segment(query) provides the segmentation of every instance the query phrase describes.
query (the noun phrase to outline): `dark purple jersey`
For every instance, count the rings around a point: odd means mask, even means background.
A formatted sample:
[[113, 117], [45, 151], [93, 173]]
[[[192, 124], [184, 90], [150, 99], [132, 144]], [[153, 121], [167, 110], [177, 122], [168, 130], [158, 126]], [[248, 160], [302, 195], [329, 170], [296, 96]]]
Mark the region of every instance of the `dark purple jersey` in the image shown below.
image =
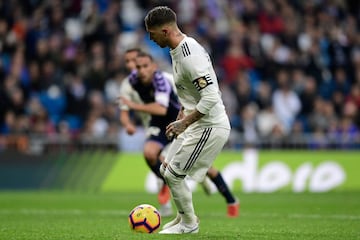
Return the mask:
[[[173, 88], [171, 83], [171, 79], [167, 78], [165, 74], [160, 71], [156, 71], [154, 75], [153, 80], [150, 84], [145, 84], [141, 82], [137, 75], [137, 71], [131, 73], [129, 77], [129, 81], [134, 90], [137, 91], [140, 97], [145, 104], [148, 103], [156, 102], [163, 106], [167, 108], [167, 112], [165, 116], [155, 115], [151, 115], [151, 119], [150, 121], [149, 128], [157, 129], [160, 130], [159, 135], [164, 137], [166, 139], [165, 133], [166, 127], [169, 123], [175, 121], [179, 111], [180, 107], [179, 101], [177, 96]], [[155, 130], [149, 134], [152, 135], [157, 135]], [[161, 140], [165, 145], [164, 140]]]

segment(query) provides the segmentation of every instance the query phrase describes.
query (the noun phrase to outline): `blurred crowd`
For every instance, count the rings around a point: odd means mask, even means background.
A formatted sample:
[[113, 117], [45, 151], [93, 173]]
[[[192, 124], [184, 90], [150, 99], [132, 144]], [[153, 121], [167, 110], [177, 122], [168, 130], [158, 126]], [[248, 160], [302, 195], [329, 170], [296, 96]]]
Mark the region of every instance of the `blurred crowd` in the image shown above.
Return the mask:
[[154, 55], [161, 69], [171, 72], [171, 64], [168, 49], [161, 49], [150, 40], [144, 29], [143, 18], [149, 8], [158, 5], [168, 5], [177, 12], [179, 25], [186, 34], [197, 38], [210, 53], [217, 71], [224, 101], [233, 126], [234, 138], [239, 134], [249, 143], [254, 143], [261, 139], [285, 139], [310, 134], [317, 144], [333, 141], [351, 142], [360, 140], [360, 5], [358, 1], [328, 0], [181, 0], [175, 1], [133, 0], [8, 0], [0, 3], [0, 135], [21, 134], [44, 134], [48, 136], [60, 136], [66, 139], [84, 136], [99, 137], [117, 135], [120, 128], [118, 117], [118, 107], [115, 103], [121, 81], [128, 74], [125, 69], [123, 55], [128, 48], [140, 47]]

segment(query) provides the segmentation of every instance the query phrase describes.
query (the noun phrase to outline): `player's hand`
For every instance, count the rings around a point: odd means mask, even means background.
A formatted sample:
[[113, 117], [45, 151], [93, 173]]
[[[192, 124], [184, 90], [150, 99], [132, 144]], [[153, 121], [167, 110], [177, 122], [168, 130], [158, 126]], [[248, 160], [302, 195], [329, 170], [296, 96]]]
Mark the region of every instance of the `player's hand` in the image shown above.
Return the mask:
[[171, 139], [181, 134], [185, 130], [187, 126], [186, 126], [184, 121], [182, 120], [178, 120], [169, 124], [166, 128], [166, 136], [170, 139]]
[[136, 126], [134, 126], [134, 125], [130, 123], [125, 126], [125, 127], [127, 134], [132, 135], [136, 132]]
[[120, 105], [124, 104], [123, 103], [121, 99], [122, 97], [121, 96], [117, 96], [115, 102], [113, 103]]

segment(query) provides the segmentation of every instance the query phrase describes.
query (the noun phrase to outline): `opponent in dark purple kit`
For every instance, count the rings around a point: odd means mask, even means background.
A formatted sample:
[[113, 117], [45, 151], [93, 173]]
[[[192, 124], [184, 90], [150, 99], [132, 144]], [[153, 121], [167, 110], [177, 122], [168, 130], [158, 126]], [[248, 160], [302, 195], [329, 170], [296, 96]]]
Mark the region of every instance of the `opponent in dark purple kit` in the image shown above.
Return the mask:
[[[120, 97], [122, 110], [130, 109], [139, 112], [145, 113], [150, 115], [150, 122], [142, 121], [146, 129], [146, 141], [144, 147], [144, 157], [149, 167], [159, 178], [164, 179], [159, 171], [161, 163], [160, 154], [163, 149], [170, 141], [166, 136], [165, 131], [168, 124], [176, 119], [180, 109], [179, 103], [173, 87], [173, 80], [171, 74], [158, 70], [157, 66], [150, 54], [143, 52], [139, 52], [135, 59], [136, 70], [132, 71], [127, 80], [128, 81], [123, 84]], [[170, 202], [170, 192], [165, 182], [158, 196], [161, 206], [160, 211], [163, 216], [167, 216], [172, 214]], [[127, 124], [131, 124], [129, 119], [127, 118], [121, 120], [123, 126], [126, 128]]]
[[[165, 132], [166, 126], [176, 118], [180, 108], [178, 101], [170, 82], [171, 80], [165, 76], [162, 72], [157, 70], [153, 73], [152, 77], [142, 71], [152, 71], [151, 69], [147, 70], [149, 64], [150, 56], [144, 58], [149, 58], [145, 61], [140, 54], [137, 66], [138, 71], [132, 73], [129, 77], [130, 84], [138, 93], [144, 103], [142, 107], [144, 112], [148, 112], [151, 116], [148, 131], [148, 140], [153, 140], [158, 142], [165, 146], [169, 143], [169, 139], [166, 137]], [[143, 62], [143, 65], [139, 64]]]

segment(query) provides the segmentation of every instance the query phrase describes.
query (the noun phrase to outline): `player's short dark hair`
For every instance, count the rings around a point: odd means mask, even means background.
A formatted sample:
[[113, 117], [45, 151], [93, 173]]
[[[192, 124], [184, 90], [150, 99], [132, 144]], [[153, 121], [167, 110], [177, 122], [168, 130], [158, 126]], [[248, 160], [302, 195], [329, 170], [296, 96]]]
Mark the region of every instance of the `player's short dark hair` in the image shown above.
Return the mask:
[[149, 11], [145, 18], [145, 24], [147, 28], [151, 28], [161, 26], [165, 24], [172, 23], [176, 23], [177, 19], [176, 14], [173, 10], [166, 6], [158, 6], [156, 7], [155, 7]]
[[140, 53], [139, 51], [137, 57], [148, 57], [151, 61], [155, 61], [154, 60], [151, 54], [144, 51], [140, 51]]
[[136, 52], [138, 53], [142, 51], [140, 48], [136, 47], [132, 48], [130, 48], [125, 51], [125, 53]]

